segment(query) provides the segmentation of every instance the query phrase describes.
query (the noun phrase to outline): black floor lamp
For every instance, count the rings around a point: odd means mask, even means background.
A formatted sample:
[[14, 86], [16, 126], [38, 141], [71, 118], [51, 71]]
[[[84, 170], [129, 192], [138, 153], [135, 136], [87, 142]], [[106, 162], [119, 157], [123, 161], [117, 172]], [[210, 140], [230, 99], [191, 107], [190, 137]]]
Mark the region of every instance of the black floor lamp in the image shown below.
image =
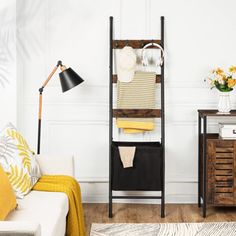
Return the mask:
[[62, 63], [61, 61], [58, 61], [57, 65], [55, 66], [53, 70], [48, 77], [41, 88], [39, 90], [39, 104], [38, 123], [38, 131], [37, 154], [40, 154], [41, 133], [42, 107], [42, 97], [43, 91], [46, 86], [60, 65], [61, 72], [59, 74], [61, 84], [62, 92], [65, 92], [69, 90], [78, 85], [84, 81], [75, 71], [70, 68], [66, 68]]

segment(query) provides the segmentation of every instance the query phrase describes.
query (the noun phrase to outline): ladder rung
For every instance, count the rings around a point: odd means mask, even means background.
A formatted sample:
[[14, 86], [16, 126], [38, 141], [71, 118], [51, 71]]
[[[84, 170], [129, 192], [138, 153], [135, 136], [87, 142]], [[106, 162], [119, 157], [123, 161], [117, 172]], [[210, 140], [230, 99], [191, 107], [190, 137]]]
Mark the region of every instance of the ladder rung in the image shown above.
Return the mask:
[[[115, 73], [112, 77], [112, 81], [113, 83], [117, 83], [117, 79], [118, 81], [117, 76]], [[156, 83], [161, 83], [161, 75], [156, 75]]]
[[113, 117], [116, 118], [160, 118], [161, 116], [161, 109], [113, 109]]
[[[129, 46], [136, 49], [142, 49], [146, 44], [151, 43], [161, 44], [161, 40], [154, 40], [150, 39], [152, 40], [113, 40], [113, 48], [116, 49], [120, 49], [126, 46]], [[150, 46], [149, 48], [154, 48], [159, 49], [154, 46]]]

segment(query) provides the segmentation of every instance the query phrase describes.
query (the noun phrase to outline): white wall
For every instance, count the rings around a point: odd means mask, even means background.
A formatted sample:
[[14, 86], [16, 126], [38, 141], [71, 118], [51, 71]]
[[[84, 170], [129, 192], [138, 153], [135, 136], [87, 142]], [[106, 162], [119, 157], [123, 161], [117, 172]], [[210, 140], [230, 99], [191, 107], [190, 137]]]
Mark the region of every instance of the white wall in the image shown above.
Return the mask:
[[16, 89], [16, 30], [15, 24], [16, 22], [16, 0], [1, 0], [0, 9], [0, 130], [7, 122], [11, 121], [16, 124], [17, 103], [16, 96], [17, 98]]
[[[232, 0], [225, 1], [219, 0], [181, 0], [175, 1], [165, 0], [102, 0], [98, 1], [82, 0], [55, 1], [49, 0], [18, 0], [17, 5], [17, 48], [19, 91], [19, 106], [18, 119], [19, 127], [29, 140], [31, 145], [36, 147], [37, 129], [38, 90], [59, 58], [74, 69], [86, 80], [83, 84], [64, 94], [61, 93], [57, 76], [50, 82], [44, 93], [42, 148], [42, 153], [62, 153], [76, 156], [76, 177], [81, 183], [83, 196], [85, 201], [107, 201], [108, 193], [108, 58], [109, 15], [114, 16], [116, 38], [160, 38], [160, 16], [164, 15], [166, 19], [165, 41], [167, 57], [166, 66], [166, 186], [167, 202], [196, 202], [197, 196], [197, 108], [217, 108], [217, 91], [210, 91], [207, 84], [203, 81], [209, 70], [216, 66], [229, 66], [236, 63], [236, 55], [235, 51], [236, 33], [235, 13], [236, 2]], [[155, 133], [142, 136], [136, 138], [150, 140], [159, 136], [159, 126]], [[216, 121], [211, 121], [209, 130], [217, 130]], [[232, 98], [233, 107], [236, 108], [236, 97], [234, 92]], [[122, 134], [117, 133], [118, 138], [124, 138]]]

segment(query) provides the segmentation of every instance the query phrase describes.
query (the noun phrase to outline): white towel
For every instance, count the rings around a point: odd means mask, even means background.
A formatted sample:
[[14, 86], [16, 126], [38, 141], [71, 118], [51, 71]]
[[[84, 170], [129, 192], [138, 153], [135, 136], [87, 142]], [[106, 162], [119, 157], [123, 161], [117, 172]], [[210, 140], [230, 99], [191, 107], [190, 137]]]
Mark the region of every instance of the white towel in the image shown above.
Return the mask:
[[126, 168], [133, 167], [133, 160], [135, 155], [136, 147], [134, 146], [120, 146], [118, 147], [121, 160], [123, 164], [123, 167]]

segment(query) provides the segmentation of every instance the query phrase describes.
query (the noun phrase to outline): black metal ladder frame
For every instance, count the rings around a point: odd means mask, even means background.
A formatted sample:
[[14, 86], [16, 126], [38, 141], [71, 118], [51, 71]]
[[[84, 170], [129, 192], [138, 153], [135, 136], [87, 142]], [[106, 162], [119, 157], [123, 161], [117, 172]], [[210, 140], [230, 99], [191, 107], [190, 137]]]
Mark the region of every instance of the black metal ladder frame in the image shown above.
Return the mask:
[[[113, 162], [112, 164], [113, 158], [112, 148], [113, 138], [113, 18], [114, 17], [110, 16], [110, 30], [109, 39], [110, 43], [109, 50], [109, 218], [113, 217], [112, 216], [112, 200], [115, 199], [161, 199], [161, 218], [165, 217], [165, 106], [164, 99], [165, 101], [164, 84], [164, 62], [161, 68], [161, 139], [162, 153], [161, 184], [161, 196], [113, 196], [112, 183], [112, 170]], [[164, 16], [161, 16], [161, 45], [164, 50]]]

